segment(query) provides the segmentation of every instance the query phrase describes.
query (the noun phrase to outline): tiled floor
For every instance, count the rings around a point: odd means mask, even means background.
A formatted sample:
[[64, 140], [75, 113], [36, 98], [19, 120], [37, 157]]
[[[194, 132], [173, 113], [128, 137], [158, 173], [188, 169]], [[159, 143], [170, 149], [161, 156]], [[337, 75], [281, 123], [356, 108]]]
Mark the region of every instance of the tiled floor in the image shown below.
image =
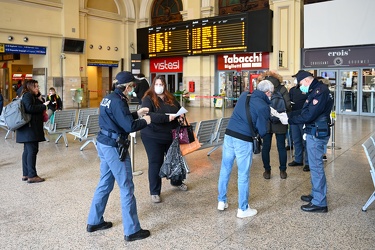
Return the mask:
[[[229, 188], [229, 209], [223, 212], [217, 211], [217, 184], [221, 158], [221, 148], [207, 157], [208, 148], [195, 152], [186, 157], [191, 171], [186, 181], [189, 187], [189, 192], [183, 192], [171, 187], [167, 181], [163, 182], [162, 196], [163, 202], [159, 204], [151, 203], [148, 187], [147, 172], [147, 158], [139, 134], [135, 148], [135, 171], [143, 171], [142, 175], [134, 176], [138, 211], [142, 227], [151, 230], [151, 237], [144, 240], [129, 243], [124, 241], [118, 187], [111, 193], [104, 219], [114, 222], [114, 228], [93, 233], [87, 233], [85, 229], [88, 211], [99, 174], [99, 160], [93, 144], [80, 151], [81, 142], [75, 141], [72, 136], [68, 136], [69, 148], [62, 141], [55, 145], [53, 141], [40, 143], [37, 165], [39, 175], [47, 179], [44, 183], [30, 184], [21, 181], [21, 156], [23, 148], [12, 139], [4, 140], [5, 131], [0, 129], [0, 249], [206, 249], [373, 249], [375, 234], [375, 204], [371, 205], [366, 213], [360, 210], [375, 189], [370, 176], [368, 163], [361, 145], [375, 130], [375, 118], [339, 115], [335, 129], [336, 146], [342, 149], [328, 150], [326, 168], [328, 191], [329, 212], [325, 214], [313, 214], [302, 212], [299, 207], [304, 204], [300, 199], [301, 194], [308, 194], [310, 189], [310, 176], [299, 167], [288, 167], [288, 179], [280, 180], [277, 164], [278, 159], [274, 144], [272, 150], [272, 159], [273, 167], [271, 180], [264, 180], [262, 176], [263, 170], [260, 155], [254, 156], [251, 172], [251, 192], [250, 205], [258, 210], [258, 214], [253, 218], [236, 219], [237, 202], [236, 171], [232, 175]], [[222, 110], [202, 108], [189, 108], [188, 118], [190, 122], [208, 119], [222, 117]], [[225, 116], [229, 116], [232, 110], [225, 110]]]

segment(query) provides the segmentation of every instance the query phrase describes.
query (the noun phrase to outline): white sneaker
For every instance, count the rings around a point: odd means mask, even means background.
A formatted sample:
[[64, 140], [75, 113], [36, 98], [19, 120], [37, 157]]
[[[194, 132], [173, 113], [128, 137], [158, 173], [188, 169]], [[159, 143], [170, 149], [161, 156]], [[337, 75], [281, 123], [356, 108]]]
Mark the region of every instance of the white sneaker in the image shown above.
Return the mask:
[[228, 203], [226, 202], [219, 201], [218, 204], [218, 210], [223, 211], [223, 210], [228, 208]]
[[161, 199], [159, 195], [151, 195], [151, 199], [153, 203], [160, 203], [161, 201]]
[[249, 217], [253, 216], [257, 214], [257, 210], [255, 209], [251, 209], [249, 206], [247, 210], [243, 211], [240, 209], [238, 209], [237, 216], [238, 218], [242, 218]]

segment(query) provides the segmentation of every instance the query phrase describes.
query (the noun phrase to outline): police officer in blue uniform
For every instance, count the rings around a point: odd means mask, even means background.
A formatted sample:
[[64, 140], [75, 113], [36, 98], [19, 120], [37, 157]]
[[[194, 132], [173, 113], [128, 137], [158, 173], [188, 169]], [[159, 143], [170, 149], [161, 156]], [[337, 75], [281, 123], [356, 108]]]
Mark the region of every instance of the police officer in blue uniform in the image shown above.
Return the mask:
[[333, 104], [333, 99], [327, 86], [313, 77], [311, 73], [303, 70], [300, 70], [295, 76], [300, 86], [301, 91], [307, 93], [307, 98], [303, 107], [302, 110], [289, 113], [288, 115], [284, 114], [284, 119], [279, 119], [285, 124], [305, 124], [306, 144], [308, 155], [308, 160], [310, 168], [312, 189], [310, 194], [301, 196], [302, 200], [309, 203], [300, 207], [304, 212], [319, 212], [323, 213], [328, 212], [327, 199], [327, 186], [323, 162], [324, 146], [327, 144], [330, 137], [330, 114]]
[[147, 230], [143, 230], [140, 225], [137, 213], [136, 200], [134, 193], [134, 187], [131, 163], [130, 157], [128, 153], [128, 148], [129, 144], [127, 140], [129, 133], [137, 131], [144, 128], [151, 123], [151, 118], [147, 114], [149, 108], [142, 108], [135, 112], [131, 113], [127, 104], [128, 96], [132, 91], [135, 80], [134, 76], [128, 71], [124, 71], [117, 74], [113, 84], [113, 92], [105, 97], [100, 104], [99, 125], [101, 129], [97, 137], [97, 150], [101, 161], [100, 166], [100, 179], [95, 192], [88, 217], [87, 226], [87, 232], [93, 232], [99, 230], [103, 230], [112, 227], [112, 223], [104, 220], [103, 216], [109, 196], [114, 186], [116, 180], [120, 190], [124, 238], [127, 242], [147, 238], [151, 233]]

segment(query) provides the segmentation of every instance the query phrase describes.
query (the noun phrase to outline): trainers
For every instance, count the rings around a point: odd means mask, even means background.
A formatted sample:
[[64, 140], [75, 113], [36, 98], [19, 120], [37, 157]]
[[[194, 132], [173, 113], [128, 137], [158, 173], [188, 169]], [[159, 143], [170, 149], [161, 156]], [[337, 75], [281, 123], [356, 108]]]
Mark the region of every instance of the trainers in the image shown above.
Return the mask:
[[287, 174], [285, 170], [283, 171], [282, 169], [280, 172], [280, 178], [282, 179], [286, 179], [287, 178]]
[[161, 199], [159, 195], [151, 195], [151, 198], [152, 202], [156, 203], [160, 203], [161, 201]]
[[105, 221], [97, 225], [93, 225], [87, 224], [87, 232], [94, 232], [98, 230], [104, 230], [112, 227], [112, 222], [105, 222]]
[[243, 211], [240, 209], [238, 209], [237, 216], [238, 218], [242, 218], [249, 217], [253, 216], [257, 214], [257, 210], [255, 209], [251, 209], [249, 206], [247, 210]]
[[266, 179], [270, 179], [271, 175], [271, 170], [265, 170], [264, 174], [263, 172], [263, 177]]
[[181, 185], [177, 186], [180, 190], [185, 191], [189, 190], [188, 189], [188, 186], [186, 184], [182, 183]]
[[228, 203], [226, 202], [220, 201], [219, 200], [217, 209], [221, 211], [222, 211], [228, 208]]
[[327, 156], [325, 155], [323, 155], [322, 159], [323, 157], [323, 161], [327, 161]]
[[132, 241], [144, 239], [150, 236], [150, 232], [151, 231], [147, 230], [140, 229], [139, 231], [135, 233], [128, 236], [125, 235], [124, 237], [125, 241]]

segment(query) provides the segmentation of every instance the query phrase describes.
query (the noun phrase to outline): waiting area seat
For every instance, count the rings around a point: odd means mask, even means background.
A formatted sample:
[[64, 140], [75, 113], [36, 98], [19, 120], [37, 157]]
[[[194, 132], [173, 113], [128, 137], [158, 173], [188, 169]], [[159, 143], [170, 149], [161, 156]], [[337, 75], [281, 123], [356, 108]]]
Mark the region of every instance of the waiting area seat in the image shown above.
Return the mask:
[[[48, 121], [44, 124], [44, 128], [47, 133], [50, 134], [57, 134], [59, 135], [55, 141], [56, 145], [62, 136], [63, 136], [66, 147], [68, 147], [68, 141], [66, 135], [67, 133], [72, 131], [74, 127], [76, 116], [77, 111], [74, 109], [70, 109], [72, 110], [66, 110], [56, 111], [54, 114], [54, 119]], [[47, 141], [49, 141], [48, 138]]]
[[[375, 187], [375, 171], [374, 167], [375, 163], [375, 150], [374, 137], [369, 137], [362, 145], [363, 147], [370, 166], [370, 172], [372, 179], [374, 187]], [[375, 198], [375, 190], [371, 195], [366, 203], [362, 208], [362, 211], [367, 211], [367, 208], [374, 202]]]
[[15, 131], [11, 131], [8, 127], [4, 120], [3, 116], [0, 116], [0, 128], [1, 128], [7, 131], [5, 137], [6, 140], [11, 133], [13, 138], [14, 132]]
[[209, 120], [204, 120], [199, 122], [198, 127], [196, 132], [197, 138], [201, 144], [202, 145], [201, 149], [213, 146], [214, 134], [218, 119], [213, 119]]
[[224, 117], [219, 119], [217, 127], [215, 132], [213, 136], [214, 136], [213, 142], [212, 143], [213, 149], [210, 150], [207, 154], [207, 156], [210, 156], [210, 154], [219, 148], [223, 143], [224, 139], [225, 131], [228, 125], [230, 118], [228, 117]]
[[95, 146], [96, 149], [96, 137], [100, 130], [99, 123], [99, 114], [90, 114], [92, 115], [88, 115], [85, 124], [80, 126], [75, 126], [71, 132], [68, 133], [72, 135], [76, 138], [73, 139], [77, 139], [80, 141], [85, 141], [85, 143], [80, 147], [80, 151], [82, 151], [91, 141]]

